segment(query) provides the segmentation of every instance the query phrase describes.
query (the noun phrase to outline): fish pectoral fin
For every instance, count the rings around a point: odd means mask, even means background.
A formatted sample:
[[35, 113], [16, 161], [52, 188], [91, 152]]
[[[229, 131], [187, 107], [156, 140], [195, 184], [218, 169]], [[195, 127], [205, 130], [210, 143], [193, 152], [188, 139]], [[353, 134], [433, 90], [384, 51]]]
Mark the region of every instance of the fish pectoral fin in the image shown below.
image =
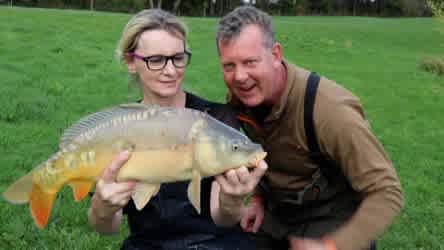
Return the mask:
[[191, 203], [200, 215], [201, 209], [200, 210], [201, 186], [201, 176], [200, 172], [196, 169], [193, 169], [191, 182], [189, 184], [187, 192], [188, 193], [188, 197]]
[[208, 126], [207, 122], [203, 119], [198, 119], [200, 120], [195, 121], [192, 125], [188, 134], [188, 138], [191, 140], [193, 140], [197, 138], [199, 133], [206, 127]]
[[57, 193], [47, 193], [42, 190], [37, 184], [34, 184], [29, 198], [31, 214], [37, 226], [41, 229], [45, 227], [48, 221], [51, 210]]
[[9, 202], [15, 204], [23, 204], [28, 202], [29, 201], [29, 197], [32, 189], [33, 183], [32, 173], [30, 173], [24, 176], [23, 176], [16, 181], [7, 188], [2, 194], [4, 199]]
[[132, 142], [126, 139], [120, 139], [115, 142], [115, 148], [119, 151], [123, 151], [127, 150], [130, 151], [134, 151], [135, 147], [135, 144]]
[[139, 211], [143, 209], [147, 203], [148, 203], [152, 196], [155, 196], [158, 192], [160, 188], [160, 184], [159, 184], [138, 183], [135, 188], [132, 198], [134, 202], [136, 207]]
[[87, 196], [89, 192], [92, 188], [94, 184], [94, 182], [89, 180], [72, 180], [74, 181], [70, 181], [69, 185], [70, 185], [73, 191], [74, 198], [77, 203]]

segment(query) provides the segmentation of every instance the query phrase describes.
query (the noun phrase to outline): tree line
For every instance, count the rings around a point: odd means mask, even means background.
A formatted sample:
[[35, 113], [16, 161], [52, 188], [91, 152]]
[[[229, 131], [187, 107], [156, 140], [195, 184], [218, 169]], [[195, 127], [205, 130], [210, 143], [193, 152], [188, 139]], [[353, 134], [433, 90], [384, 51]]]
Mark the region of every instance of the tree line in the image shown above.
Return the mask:
[[237, 6], [243, 4], [252, 4], [269, 13], [275, 15], [336, 15], [359, 16], [382, 16], [386, 17], [401, 16], [432, 16], [432, 11], [426, 1], [440, 4], [443, 0], [0, 0], [0, 4], [5, 5], [41, 7], [46, 8], [57, 8], [86, 9], [104, 11], [126, 12], [133, 13], [145, 8], [162, 8], [178, 15], [195, 16], [222, 16]]

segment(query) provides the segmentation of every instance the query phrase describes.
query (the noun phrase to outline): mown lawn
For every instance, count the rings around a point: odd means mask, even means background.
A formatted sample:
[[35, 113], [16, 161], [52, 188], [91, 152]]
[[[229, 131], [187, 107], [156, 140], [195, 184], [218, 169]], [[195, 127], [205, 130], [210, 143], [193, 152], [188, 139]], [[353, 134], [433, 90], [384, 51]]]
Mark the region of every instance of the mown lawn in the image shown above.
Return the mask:
[[[379, 241], [379, 249], [444, 249], [441, 245], [444, 238], [444, 193], [441, 188], [444, 181], [444, 131], [441, 126], [444, 122], [444, 78], [419, 70], [418, 63], [424, 55], [444, 55], [444, 36], [436, 20], [430, 18], [386, 19], [355, 17], [275, 17], [275, 23], [278, 39], [282, 44], [287, 59], [337, 81], [353, 91], [362, 99], [373, 128], [389, 153], [401, 178], [406, 198], [406, 208], [396, 222]], [[82, 11], [33, 9], [0, 7], [0, 167], [0, 191], [57, 150], [59, 137], [64, 129], [84, 115], [108, 106], [134, 99], [134, 90], [128, 95], [128, 78], [124, 68], [114, 57], [115, 46], [129, 15]], [[88, 199], [76, 204], [69, 189], [65, 187], [57, 198], [48, 227], [42, 231], [34, 226], [27, 206], [14, 206], [0, 200], [0, 249], [117, 249], [128, 232], [126, 226], [119, 235], [109, 237], [97, 235], [88, 225], [86, 213], [89, 203]], [[190, 27], [190, 42], [193, 52], [192, 62], [187, 72], [186, 89], [214, 100], [223, 101], [225, 92], [217, 59], [214, 36], [217, 19], [184, 18]]]

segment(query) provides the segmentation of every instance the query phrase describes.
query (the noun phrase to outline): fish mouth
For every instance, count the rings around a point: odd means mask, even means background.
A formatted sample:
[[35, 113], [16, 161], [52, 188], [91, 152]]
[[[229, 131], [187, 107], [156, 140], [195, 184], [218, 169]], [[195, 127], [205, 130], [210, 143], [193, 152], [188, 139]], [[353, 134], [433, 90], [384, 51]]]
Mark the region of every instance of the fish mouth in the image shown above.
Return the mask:
[[260, 161], [261, 161], [266, 158], [267, 152], [262, 151], [262, 152], [255, 153], [249, 162], [248, 161], [249, 166], [253, 167], [257, 167], [258, 166]]

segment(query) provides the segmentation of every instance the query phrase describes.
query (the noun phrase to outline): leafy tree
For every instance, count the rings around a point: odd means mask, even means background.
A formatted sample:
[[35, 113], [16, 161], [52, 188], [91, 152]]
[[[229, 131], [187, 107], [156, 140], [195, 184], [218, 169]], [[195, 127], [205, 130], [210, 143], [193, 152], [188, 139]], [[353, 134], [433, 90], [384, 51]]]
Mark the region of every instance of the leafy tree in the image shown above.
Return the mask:
[[427, 0], [427, 5], [431, 10], [434, 15], [441, 18], [444, 18], [444, 3], [443, 1], [433, 0]]
[[[365, 15], [388, 16], [424, 16], [431, 15], [433, 10], [430, 4], [426, 5], [426, 1], [428, 1], [438, 7], [444, 5], [444, 0], [250, 0], [250, 3], [267, 12], [276, 15]], [[105, 11], [135, 12], [145, 8], [162, 8], [178, 15], [199, 16], [221, 16], [238, 6], [246, 2], [243, 0], [136, 0], [0, 0], [0, 3], [13, 3], [14, 5], [59, 8], [66, 8], [97, 9]]]

